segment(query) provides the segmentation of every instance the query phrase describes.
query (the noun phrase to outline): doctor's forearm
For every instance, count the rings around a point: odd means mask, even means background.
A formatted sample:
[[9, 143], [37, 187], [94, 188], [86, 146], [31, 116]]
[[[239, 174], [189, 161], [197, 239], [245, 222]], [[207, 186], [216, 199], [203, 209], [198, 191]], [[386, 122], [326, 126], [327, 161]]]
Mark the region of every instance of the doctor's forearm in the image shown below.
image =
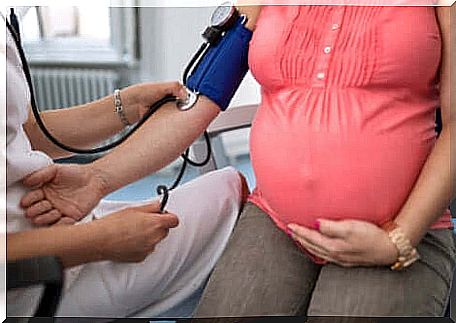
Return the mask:
[[159, 110], [134, 134], [126, 141], [107, 155], [90, 164], [84, 165], [94, 174], [99, 177], [102, 183], [102, 195], [107, 194], [121, 187], [146, 176], [162, 168], [174, 160], [200, 136], [220, 111], [217, 105], [202, 95], [196, 105], [190, 110], [183, 112], [179, 111], [174, 103], [168, 104]]
[[7, 234], [7, 262], [30, 258], [44, 256], [54, 256], [59, 258], [65, 267], [70, 267], [94, 261], [102, 260], [103, 258], [99, 252], [97, 252], [96, 247], [101, 241], [101, 236], [93, 224], [85, 224], [81, 225], [56, 226], [25, 231]]
[[[44, 123], [51, 134], [64, 144], [78, 148], [89, 148], [94, 146], [119, 132], [124, 126], [119, 118], [114, 111], [114, 102], [112, 96], [108, 96], [99, 100], [86, 104], [70, 108], [47, 111], [40, 113]], [[42, 151], [54, 158], [61, 158], [72, 154], [57, 147], [42, 132], [32, 114], [30, 114], [29, 119], [24, 127], [31, 142], [34, 149]], [[130, 115], [130, 120], [134, 119]]]
[[[114, 99], [112, 95], [87, 104], [71, 108], [43, 112], [41, 116], [50, 133], [64, 144], [77, 148], [91, 148], [122, 130], [124, 126], [119, 117], [114, 111]], [[178, 89], [174, 83], [163, 83], [161, 84], [138, 84], [124, 89], [121, 96], [125, 112], [129, 121], [133, 123], [139, 119], [140, 109], [150, 105], [157, 100], [167, 94], [177, 95]], [[54, 158], [59, 158], [71, 155], [72, 154], [55, 146], [41, 131], [31, 113], [29, 119], [24, 127], [34, 149], [42, 151]], [[238, 8], [240, 12], [248, 17], [246, 28], [254, 30], [261, 6], [243, 5], [244, 1], [238, 1]]]

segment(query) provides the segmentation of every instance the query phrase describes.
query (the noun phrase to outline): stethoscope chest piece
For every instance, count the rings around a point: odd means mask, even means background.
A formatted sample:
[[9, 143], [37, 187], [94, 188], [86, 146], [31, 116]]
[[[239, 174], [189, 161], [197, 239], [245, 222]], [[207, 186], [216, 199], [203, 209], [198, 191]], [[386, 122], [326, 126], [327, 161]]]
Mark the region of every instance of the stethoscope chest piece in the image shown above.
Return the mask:
[[177, 100], [176, 102], [177, 108], [181, 111], [185, 111], [190, 110], [194, 106], [198, 99], [199, 94], [192, 91], [187, 88], [185, 88], [187, 93], [187, 97], [185, 101], [183, 100]]

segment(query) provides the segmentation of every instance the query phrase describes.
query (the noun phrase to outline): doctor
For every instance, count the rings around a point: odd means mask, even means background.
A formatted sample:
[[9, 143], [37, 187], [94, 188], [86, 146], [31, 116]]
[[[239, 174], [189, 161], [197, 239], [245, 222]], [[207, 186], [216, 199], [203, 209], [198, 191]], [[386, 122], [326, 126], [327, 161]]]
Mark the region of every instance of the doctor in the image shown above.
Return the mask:
[[[124, 143], [102, 158], [88, 165], [55, 165], [52, 158], [63, 157], [65, 153], [52, 145], [41, 133], [29, 111], [30, 95], [15, 40], [16, 34], [8, 30], [6, 34], [7, 100], [7, 154], [6, 158], [7, 166], [7, 260], [12, 261], [29, 257], [50, 255], [59, 257], [65, 268], [65, 288], [58, 312], [58, 316], [93, 316], [114, 317], [137, 316], [159, 316], [178, 306], [192, 295], [203, 285], [223, 250], [231, 233], [247, 191], [245, 181], [232, 167], [212, 173], [186, 184], [172, 192], [167, 208], [168, 214], [159, 214], [158, 201], [145, 201], [138, 203], [110, 202], [100, 199], [108, 193], [158, 170], [173, 160], [193, 142], [220, 112], [219, 106], [202, 95], [195, 107], [184, 113], [177, 110], [173, 103], [162, 108]], [[97, 101], [68, 109], [43, 113], [43, 118], [50, 131], [63, 141], [74, 146], [90, 146], [109, 137], [123, 127], [122, 120], [114, 111], [114, 98], [110, 96]], [[177, 83], [135, 85], [120, 91], [126, 119], [134, 123], [147, 107], [166, 94], [183, 97], [182, 87]], [[28, 316], [34, 313], [41, 291], [38, 287], [7, 292], [7, 316]], [[78, 225], [64, 225], [80, 221]]]

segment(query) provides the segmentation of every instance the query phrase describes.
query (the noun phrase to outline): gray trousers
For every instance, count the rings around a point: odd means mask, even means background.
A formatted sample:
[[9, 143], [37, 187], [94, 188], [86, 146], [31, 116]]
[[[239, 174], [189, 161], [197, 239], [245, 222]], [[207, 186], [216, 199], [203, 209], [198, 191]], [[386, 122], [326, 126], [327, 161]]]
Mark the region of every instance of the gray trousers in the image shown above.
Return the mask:
[[210, 278], [194, 317], [279, 315], [340, 316], [443, 316], [449, 298], [449, 294], [456, 256], [452, 230], [430, 230], [417, 247], [422, 259], [403, 271], [392, 271], [387, 267], [362, 267], [346, 268], [331, 264], [321, 266], [314, 263], [305, 255], [285, 233], [278, 229], [269, 216], [253, 204], [247, 203], [227, 247], [215, 268]]

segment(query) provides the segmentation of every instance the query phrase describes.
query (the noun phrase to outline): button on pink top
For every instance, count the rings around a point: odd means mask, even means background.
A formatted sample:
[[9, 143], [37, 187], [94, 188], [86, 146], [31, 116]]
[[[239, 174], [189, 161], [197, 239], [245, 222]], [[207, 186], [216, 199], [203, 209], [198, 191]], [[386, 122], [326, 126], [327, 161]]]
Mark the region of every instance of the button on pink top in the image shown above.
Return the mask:
[[[435, 125], [435, 110], [439, 105], [438, 78], [441, 40], [434, 7], [292, 6], [265, 6], [261, 14], [251, 44], [249, 58], [251, 71], [262, 87], [262, 101], [251, 130], [251, 158], [258, 185], [249, 199], [267, 212], [282, 230], [290, 222], [313, 228], [316, 218], [339, 219], [358, 219], [380, 224], [396, 216], [407, 198], [436, 140]], [[433, 228], [451, 228], [450, 215], [447, 211]]]

